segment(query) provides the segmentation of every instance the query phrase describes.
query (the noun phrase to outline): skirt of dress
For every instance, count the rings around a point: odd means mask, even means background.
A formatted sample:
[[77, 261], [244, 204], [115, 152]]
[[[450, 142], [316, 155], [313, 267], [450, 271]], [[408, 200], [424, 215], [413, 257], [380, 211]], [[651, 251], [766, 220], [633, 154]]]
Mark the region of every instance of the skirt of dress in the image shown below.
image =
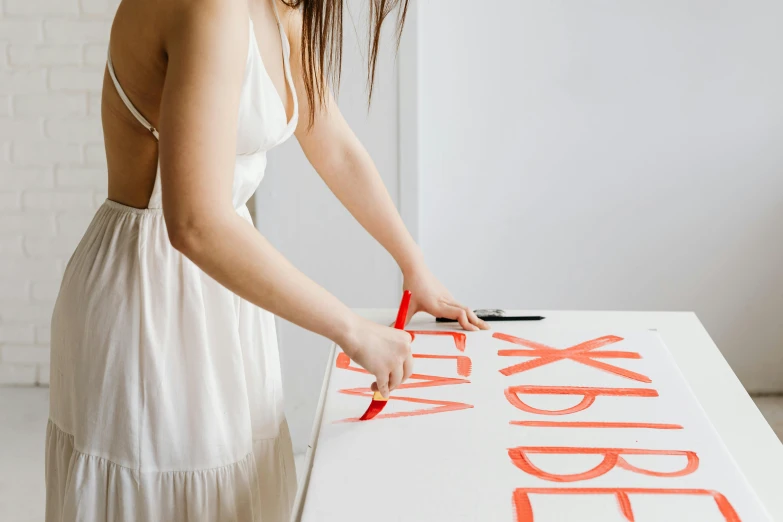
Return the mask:
[[[284, 415], [280, 367], [274, 317], [222, 287], [170, 245], [161, 209], [134, 209], [107, 200], [98, 211], [65, 270], [52, 321], [50, 393], [50, 412], [46, 448], [46, 522], [99, 521], [126, 522], [151, 521], [288, 522], [295, 493], [296, 481], [291, 442]], [[237, 211], [250, 221], [246, 207]]]

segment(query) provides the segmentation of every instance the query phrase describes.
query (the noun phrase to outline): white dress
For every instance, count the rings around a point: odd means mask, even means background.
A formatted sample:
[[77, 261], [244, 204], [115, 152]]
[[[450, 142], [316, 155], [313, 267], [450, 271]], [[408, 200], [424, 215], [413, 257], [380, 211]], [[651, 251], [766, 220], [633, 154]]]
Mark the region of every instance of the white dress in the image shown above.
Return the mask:
[[[51, 522], [288, 521], [295, 493], [296, 479], [290, 437], [284, 415], [279, 356], [273, 315], [244, 300], [223, 287], [170, 245], [162, 212], [159, 172], [148, 209], [136, 209], [108, 200], [100, 207], [67, 266], [52, 318], [50, 408], [46, 445], [46, 521]], [[232, 199], [239, 216], [251, 220], [245, 204], [263, 179], [267, 151], [292, 136], [297, 120], [297, 107], [289, 63], [290, 48], [278, 18], [288, 87], [294, 95], [294, 115], [291, 122], [260, 57], [251, 20], [248, 56], [241, 97]], [[157, 131], [141, 116], [122, 91], [109, 58], [108, 66], [117, 90], [130, 111], [157, 137]]]

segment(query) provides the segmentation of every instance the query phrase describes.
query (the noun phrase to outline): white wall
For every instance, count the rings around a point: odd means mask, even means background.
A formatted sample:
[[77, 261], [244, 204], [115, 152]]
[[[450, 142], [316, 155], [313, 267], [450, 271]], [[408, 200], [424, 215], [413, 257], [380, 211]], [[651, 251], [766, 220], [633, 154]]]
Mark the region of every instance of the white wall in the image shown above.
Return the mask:
[[745, 385], [754, 390], [783, 390], [783, 30], [783, 4], [774, 0], [550, 1], [520, 0], [479, 4], [466, 0], [429, 0], [419, 4], [421, 222], [423, 249], [432, 267], [457, 296], [475, 306], [574, 309], [695, 310]]
[[105, 159], [100, 120], [100, 95], [110, 24], [117, 4], [117, 0], [4, 0], [0, 5], [0, 384], [48, 384], [49, 327], [52, 308], [64, 266], [97, 208], [106, 197]]
[[[292, 140], [270, 153], [266, 176], [256, 195], [257, 227], [278, 249], [302, 271], [352, 307], [394, 307], [399, 298], [401, 281], [395, 262], [356, 222], [332, 194], [306, 160], [296, 140]], [[397, 95], [396, 72], [391, 34], [387, 31], [377, 69], [376, 88], [369, 114], [365, 89], [366, 67], [366, 1], [350, 0], [348, 4], [358, 29], [354, 30], [350, 17], [346, 14], [342, 85], [339, 102], [343, 115], [371, 154], [393, 199], [397, 202]], [[296, 452], [305, 451], [324, 373], [330, 342], [282, 320], [278, 321], [286, 409]]]
[[[420, 223], [426, 257], [455, 294], [476, 306], [696, 310], [747, 386], [757, 390], [783, 389], [783, 240], [783, 96], [783, 37], [778, 29], [783, 10], [775, 1], [552, 2], [504, 1], [483, 6], [463, 0], [411, 1], [419, 12], [419, 84], [411, 92], [419, 91]], [[0, 3], [0, 384], [44, 384], [48, 376], [48, 328], [51, 308], [64, 264], [106, 191], [98, 105], [107, 38], [116, 0], [5, 0]], [[400, 278], [392, 259], [366, 235], [333, 198], [292, 141], [274, 153], [257, 198], [260, 229], [300, 268], [352, 306], [396, 306]], [[364, 89], [365, 1], [350, 0], [358, 30], [346, 24], [345, 73], [340, 104], [348, 120], [372, 154], [394, 199], [398, 201], [397, 85], [390, 38], [385, 39], [372, 112], [367, 114]], [[287, 407], [297, 450], [304, 449], [323, 372], [328, 342], [283, 323], [280, 329]]]

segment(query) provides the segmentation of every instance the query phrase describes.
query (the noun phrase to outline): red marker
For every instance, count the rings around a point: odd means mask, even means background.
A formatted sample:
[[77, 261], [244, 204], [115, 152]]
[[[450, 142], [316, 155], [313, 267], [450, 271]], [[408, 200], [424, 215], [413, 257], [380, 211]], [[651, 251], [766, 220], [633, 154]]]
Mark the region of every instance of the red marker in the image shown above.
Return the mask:
[[[382, 411], [389, 399], [384, 397], [379, 391], [376, 391], [373, 396], [371, 403], [367, 410], [360, 418], [361, 421], [368, 420], [373, 418]], [[402, 330], [404, 328], [412, 293], [406, 289], [403, 294], [395, 323], [394, 328]]]

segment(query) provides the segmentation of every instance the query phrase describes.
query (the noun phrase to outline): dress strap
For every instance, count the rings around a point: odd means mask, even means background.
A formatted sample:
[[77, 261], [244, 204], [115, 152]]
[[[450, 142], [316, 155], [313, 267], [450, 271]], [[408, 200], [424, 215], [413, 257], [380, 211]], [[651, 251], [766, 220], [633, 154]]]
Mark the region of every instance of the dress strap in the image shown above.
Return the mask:
[[282, 26], [278, 11], [277, 7], [276, 0], [271, 0], [273, 9], [277, 22], [278, 26]]
[[109, 49], [107, 61], [108, 70], [117, 92], [125, 105], [128, 109], [139, 122], [152, 133], [157, 141], [159, 138], [159, 133], [155, 128], [136, 108], [125, 93], [118, 80], [115, 73], [111, 58], [111, 53]]
[[271, 0], [281, 38], [281, 43], [283, 50], [283, 56], [284, 74], [288, 89], [291, 93], [294, 104], [292, 117], [288, 124], [290, 132], [285, 138], [289, 137], [295, 128], [298, 121], [298, 101], [290, 65], [290, 45], [279, 15], [276, 0]]

